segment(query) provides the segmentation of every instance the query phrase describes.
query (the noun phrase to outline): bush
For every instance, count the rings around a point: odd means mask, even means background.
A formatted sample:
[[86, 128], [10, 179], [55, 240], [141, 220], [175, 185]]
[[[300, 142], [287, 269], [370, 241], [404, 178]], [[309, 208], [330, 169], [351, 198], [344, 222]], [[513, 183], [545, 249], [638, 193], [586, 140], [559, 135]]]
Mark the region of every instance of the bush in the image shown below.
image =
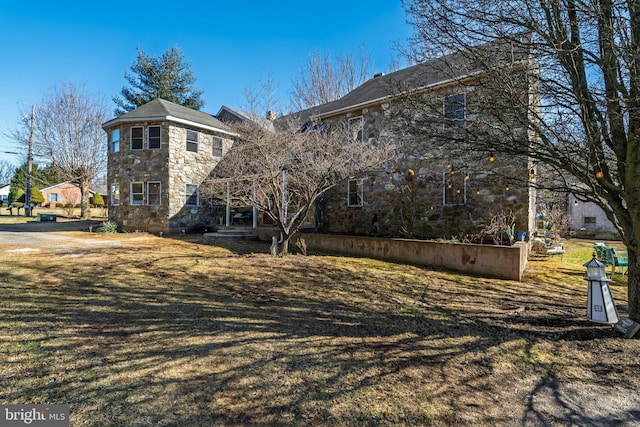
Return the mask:
[[97, 230], [97, 232], [104, 233], [115, 233], [119, 231], [119, 226], [117, 222], [113, 221], [104, 221]]
[[89, 200], [92, 205], [99, 206], [103, 206], [105, 203], [103, 198], [101, 194], [96, 192]]

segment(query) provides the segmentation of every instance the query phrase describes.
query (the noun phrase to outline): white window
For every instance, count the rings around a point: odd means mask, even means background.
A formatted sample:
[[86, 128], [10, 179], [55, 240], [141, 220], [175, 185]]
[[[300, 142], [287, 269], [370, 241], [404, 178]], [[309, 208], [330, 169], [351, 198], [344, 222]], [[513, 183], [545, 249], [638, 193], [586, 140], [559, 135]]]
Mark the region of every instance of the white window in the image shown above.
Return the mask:
[[348, 121], [348, 134], [351, 142], [363, 142], [364, 138], [364, 127], [363, 116], [351, 118]]
[[159, 149], [161, 142], [161, 130], [160, 126], [150, 126], [148, 128], [147, 141], [147, 145], [148, 149]]
[[363, 207], [363, 199], [364, 179], [349, 179], [348, 182], [348, 207]]
[[161, 182], [147, 182], [147, 205], [161, 205]]
[[130, 186], [130, 205], [144, 205], [144, 183], [140, 182], [132, 182]]
[[464, 92], [459, 94], [451, 95], [444, 98], [443, 112], [445, 120], [445, 125], [450, 127], [453, 126], [464, 126], [465, 120], [465, 96]]
[[186, 197], [185, 204], [191, 206], [197, 206], [199, 203], [198, 196], [197, 185], [193, 184], [186, 184]]
[[130, 144], [131, 150], [142, 150], [143, 148], [143, 137], [144, 131], [143, 127], [132, 127], [131, 130]]
[[459, 205], [466, 204], [466, 191], [467, 177], [466, 173], [457, 172], [453, 169], [443, 172], [443, 205]]
[[214, 156], [221, 157], [223, 154], [223, 139], [219, 137], [214, 136], [212, 140], [212, 145], [213, 149], [212, 150], [212, 155]]
[[119, 152], [120, 136], [119, 128], [110, 132], [110, 137], [109, 135], [111, 151], [115, 153], [115, 152]]
[[47, 201], [50, 202], [59, 202], [60, 200], [60, 194], [56, 193], [48, 193], [47, 196]]
[[110, 196], [111, 200], [111, 204], [112, 206], [119, 205], [120, 203], [120, 193], [119, 184], [112, 184], [111, 188], [111, 192]]
[[193, 130], [187, 130], [186, 135], [186, 151], [194, 152], [198, 152], [198, 132]]

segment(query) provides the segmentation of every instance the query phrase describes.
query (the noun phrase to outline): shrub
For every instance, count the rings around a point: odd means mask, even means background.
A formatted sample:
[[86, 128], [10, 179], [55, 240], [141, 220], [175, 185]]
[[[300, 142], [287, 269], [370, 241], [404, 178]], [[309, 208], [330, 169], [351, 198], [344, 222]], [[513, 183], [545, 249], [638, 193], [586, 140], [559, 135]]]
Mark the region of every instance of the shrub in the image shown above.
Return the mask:
[[117, 222], [113, 221], [104, 221], [97, 230], [97, 232], [104, 233], [114, 233], [119, 231], [119, 226]]
[[105, 204], [104, 200], [101, 194], [100, 193], [96, 193], [91, 197], [90, 198], [90, 203], [96, 206], [101, 206]]

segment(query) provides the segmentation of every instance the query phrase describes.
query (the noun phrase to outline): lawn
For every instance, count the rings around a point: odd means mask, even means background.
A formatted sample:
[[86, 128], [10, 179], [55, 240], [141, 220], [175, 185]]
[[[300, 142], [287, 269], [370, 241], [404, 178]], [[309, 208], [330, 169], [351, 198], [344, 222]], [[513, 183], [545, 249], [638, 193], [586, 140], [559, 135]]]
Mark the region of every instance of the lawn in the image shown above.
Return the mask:
[[[591, 257], [591, 242], [568, 241], [566, 256], [533, 260], [524, 282], [480, 278], [369, 259], [321, 255], [270, 258], [268, 244], [253, 243], [219, 246], [202, 244], [197, 237], [165, 238], [139, 233], [95, 237], [95, 233], [67, 232], [70, 237], [83, 237], [120, 243], [63, 250], [21, 247], [4, 248], [0, 260], [2, 303], [0, 307], [0, 403], [70, 403], [72, 426], [193, 426], [474, 425], [549, 425], [637, 425], [640, 421], [639, 341], [625, 339], [611, 328], [586, 321], [586, 286], [582, 264]], [[611, 288], [621, 315], [626, 315], [626, 279], [617, 276]]]

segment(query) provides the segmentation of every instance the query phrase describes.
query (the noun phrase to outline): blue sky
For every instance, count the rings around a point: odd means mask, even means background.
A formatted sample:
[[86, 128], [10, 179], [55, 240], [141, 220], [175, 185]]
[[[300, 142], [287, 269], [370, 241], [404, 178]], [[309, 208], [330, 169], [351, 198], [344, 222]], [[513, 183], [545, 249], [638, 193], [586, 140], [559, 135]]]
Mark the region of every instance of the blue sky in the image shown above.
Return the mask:
[[[29, 2], [5, 1], [0, 7], [0, 151], [18, 151], [5, 134], [14, 129], [21, 114], [30, 111], [30, 105], [38, 102], [51, 87], [62, 82], [72, 82], [83, 85], [92, 93], [104, 96], [109, 101], [110, 111], [115, 108], [111, 100], [126, 84], [124, 77], [135, 59], [138, 46], [149, 55], [157, 56], [174, 46], [179, 46], [197, 78], [196, 87], [204, 92], [204, 111], [215, 114], [223, 104], [235, 107], [243, 106], [245, 87], [258, 87], [259, 81], [271, 74], [278, 86], [278, 97], [287, 100], [291, 78], [314, 50], [331, 55], [352, 53], [356, 55], [361, 47], [371, 54], [372, 72], [386, 71], [396, 52], [393, 47], [394, 42], [404, 43], [411, 32], [400, 0], [325, 0], [321, 2], [287, 1], [251, 1], [225, 2], [192, 0], [188, 2], [113, 0], [109, 2], [33, 0]], [[0, 158], [18, 164], [23, 157], [0, 153]]]

